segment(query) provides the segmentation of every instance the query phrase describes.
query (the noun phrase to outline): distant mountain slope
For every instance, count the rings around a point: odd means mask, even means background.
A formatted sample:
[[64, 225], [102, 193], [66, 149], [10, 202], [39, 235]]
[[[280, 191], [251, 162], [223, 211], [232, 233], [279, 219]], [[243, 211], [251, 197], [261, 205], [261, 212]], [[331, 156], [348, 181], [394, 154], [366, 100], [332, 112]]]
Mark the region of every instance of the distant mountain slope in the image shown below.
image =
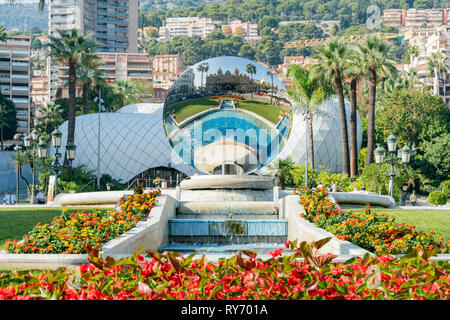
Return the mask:
[[5, 27], [7, 31], [17, 30], [20, 31], [29, 31], [31, 27], [36, 27], [42, 30], [48, 29], [48, 12], [45, 8], [43, 12], [38, 12], [37, 4], [0, 4], [0, 25]]
[[206, 4], [217, 3], [225, 2], [225, 0], [141, 0], [140, 3], [143, 9], [147, 12], [162, 10], [172, 9], [184, 7], [195, 6], [202, 4]]

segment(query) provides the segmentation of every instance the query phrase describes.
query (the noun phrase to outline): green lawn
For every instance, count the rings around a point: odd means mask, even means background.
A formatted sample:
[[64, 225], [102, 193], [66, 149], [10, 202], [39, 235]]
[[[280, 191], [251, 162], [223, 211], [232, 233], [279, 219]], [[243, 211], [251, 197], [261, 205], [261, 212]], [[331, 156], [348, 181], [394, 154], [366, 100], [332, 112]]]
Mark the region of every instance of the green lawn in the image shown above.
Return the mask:
[[279, 115], [282, 108], [263, 101], [246, 99], [244, 100], [240, 100], [236, 103], [238, 108], [250, 111], [263, 117], [276, 125], [280, 121]]
[[[372, 210], [379, 214], [386, 213], [395, 218], [396, 222], [401, 222], [415, 226], [417, 231], [424, 232], [434, 231], [439, 236], [443, 236], [446, 241], [450, 240], [450, 210], [418, 210], [396, 209], [377, 208]], [[363, 211], [361, 209], [351, 211]]]
[[[53, 218], [60, 215], [62, 211], [62, 208], [51, 208], [47, 207], [39, 208], [10, 207], [8, 208], [0, 208], [0, 249], [4, 246], [6, 239], [15, 239], [19, 240], [33, 228], [37, 223], [42, 222], [43, 224], [52, 222]], [[69, 212], [75, 212], [79, 209], [90, 209], [88, 208], [80, 208], [68, 207]], [[101, 210], [108, 210], [106, 209], [98, 209]]]
[[[179, 123], [192, 116], [209, 109], [218, 107], [219, 103], [216, 99], [206, 98], [198, 98], [196, 99], [190, 99], [176, 104], [167, 108], [170, 110], [174, 109], [176, 116], [176, 121]], [[250, 111], [263, 117], [272, 123], [277, 124], [279, 120], [280, 110], [284, 110], [281, 107], [273, 105], [267, 102], [249, 99], [237, 100], [237, 106], [238, 108]]]
[[212, 108], [216, 108], [219, 106], [219, 102], [217, 100], [208, 98], [198, 98], [196, 99], [190, 99], [176, 104], [169, 107], [167, 111], [174, 110], [176, 115], [176, 119], [175, 120], [179, 123], [190, 117], [195, 115], [199, 113]]

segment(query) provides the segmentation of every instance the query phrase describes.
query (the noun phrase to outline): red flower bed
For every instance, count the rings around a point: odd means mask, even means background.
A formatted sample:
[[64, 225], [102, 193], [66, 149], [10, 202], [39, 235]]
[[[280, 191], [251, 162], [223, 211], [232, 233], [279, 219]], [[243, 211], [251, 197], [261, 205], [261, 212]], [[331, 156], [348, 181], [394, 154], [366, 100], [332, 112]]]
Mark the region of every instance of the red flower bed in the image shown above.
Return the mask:
[[79, 210], [75, 213], [68, 213], [65, 209], [60, 217], [55, 217], [51, 223], [47, 224], [38, 223], [29, 233], [25, 235], [21, 241], [7, 239], [5, 249], [10, 253], [48, 253], [81, 254], [86, 253], [85, 249], [86, 245], [93, 246], [99, 248], [105, 243], [134, 228], [138, 222], [146, 219], [152, 208], [156, 205], [157, 197], [161, 194], [160, 190], [148, 193], [143, 193], [142, 185], [139, 185], [134, 194], [121, 198], [120, 203], [121, 212], [116, 210], [107, 212], [95, 209], [91, 210]]
[[[407, 253], [414, 249], [426, 248], [429, 249], [438, 249], [442, 253], [448, 252], [450, 247], [450, 242], [445, 242], [442, 237], [437, 237], [434, 232], [419, 232], [415, 230], [415, 226], [408, 225], [404, 223], [397, 223], [394, 218], [386, 214], [377, 214], [371, 210], [369, 205], [363, 212], [352, 212], [348, 210], [342, 211], [332, 202], [328, 198], [328, 193], [323, 189], [318, 189], [313, 192], [309, 189], [300, 194], [300, 202], [306, 213], [300, 215], [317, 226], [326, 230], [336, 235], [339, 239], [346, 240], [375, 253], [380, 254], [398, 254]], [[297, 194], [299, 194], [299, 189], [297, 189]]]
[[72, 270], [60, 269], [56, 272], [18, 271], [0, 274], [0, 299], [59, 299], [63, 300], [116, 299], [120, 300], [127, 299], [175, 299], [179, 300], [190, 299], [202, 300], [209, 299], [226, 300], [289, 299], [328, 300], [335, 299], [358, 300], [393, 299], [448, 299], [450, 295], [449, 263], [426, 261], [433, 252], [427, 250], [415, 251], [400, 260], [390, 256], [373, 256], [367, 255], [362, 258], [354, 258], [344, 263], [332, 263], [333, 255], [316, 256], [316, 250], [325, 244], [329, 238], [309, 244], [304, 242], [297, 246], [295, 242], [286, 244], [293, 253], [285, 256], [280, 256], [281, 250], [272, 251], [273, 258], [264, 261], [251, 252], [245, 252], [250, 258], [245, 258], [240, 254], [228, 259], [220, 259], [218, 263], [207, 262], [204, 258], [193, 260], [193, 256], [183, 257], [178, 254], [165, 252], [161, 254], [148, 251], [147, 260], [139, 254], [117, 261], [109, 257], [105, 259], [100, 258], [96, 250], [88, 247], [90, 263]]

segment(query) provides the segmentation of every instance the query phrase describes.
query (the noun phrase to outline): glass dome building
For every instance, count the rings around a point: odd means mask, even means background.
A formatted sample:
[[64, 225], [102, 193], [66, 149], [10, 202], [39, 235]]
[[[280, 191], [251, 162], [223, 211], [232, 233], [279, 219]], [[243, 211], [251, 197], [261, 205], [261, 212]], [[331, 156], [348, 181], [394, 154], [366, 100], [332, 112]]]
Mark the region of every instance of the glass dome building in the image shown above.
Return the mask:
[[[130, 183], [138, 179], [145, 179], [150, 182], [157, 177], [166, 181], [168, 187], [175, 186], [181, 178], [198, 174], [245, 173], [266, 174], [268, 165], [279, 159], [291, 157], [294, 162], [304, 164], [306, 159], [306, 124], [303, 114], [296, 109], [292, 109], [282, 84], [264, 67], [247, 59], [228, 57], [207, 60], [188, 69], [170, 91], [166, 103], [144, 103], [125, 106], [114, 113], [102, 113], [99, 120], [98, 113], [76, 116], [75, 134], [76, 154], [73, 166], [84, 165], [96, 174], [98, 167], [97, 161], [100, 157], [100, 175], [106, 174], [125, 183]], [[323, 166], [333, 172], [342, 172], [341, 138], [338, 99], [332, 98], [327, 101], [315, 112], [313, 120], [315, 160], [316, 168]], [[62, 134], [62, 146], [59, 151], [64, 154], [67, 135], [67, 121], [58, 128]], [[362, 123], [358, 113], [357, 118], [357, 131], [358, 153], [362, 142]], [[350, 120], [349, 104], [346, 100], [347, 124]], [[100, 123], [100, 151], [98, 147], [98, 127]], [[224, 66], [234, 64], [238, 66], [233, 69]], [[239, 78], [241, 82], [233, 81]]]

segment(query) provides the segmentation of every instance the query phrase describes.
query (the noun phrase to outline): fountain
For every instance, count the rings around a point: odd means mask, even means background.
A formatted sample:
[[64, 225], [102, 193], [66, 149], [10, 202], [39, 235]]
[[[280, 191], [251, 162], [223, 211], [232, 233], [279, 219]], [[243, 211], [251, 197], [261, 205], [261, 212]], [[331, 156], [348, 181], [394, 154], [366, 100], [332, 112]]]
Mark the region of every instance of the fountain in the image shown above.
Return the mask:
[[170, 89], [164, 106], [163, 117], [164, 128], [172, 148], [186, 162], [204, 174], [192, 176], [181, 182], [177, 194], [177, 212], [175, 217], [168, 220], [168, 243], [160, 247], [160, 251], [178, 251], [184, 253], [230, 254], [238, 250], [251, 249], [266, 251], [282, 247], [288, 236], [287, 220], [280, 219], [278, 207], [278, 188], [274, 184], [273, 178], [257, 175], [258, 170], [270, 163], [282, 149], [289, 135], [292, 122], [292, 108], [281, 82], [270, 74], [269, 70], [255, 62], [237, 57], [223, 57], [206, 60], [203, 64], [209, 64], [208, 72], [195, 65], [183, 73]]

